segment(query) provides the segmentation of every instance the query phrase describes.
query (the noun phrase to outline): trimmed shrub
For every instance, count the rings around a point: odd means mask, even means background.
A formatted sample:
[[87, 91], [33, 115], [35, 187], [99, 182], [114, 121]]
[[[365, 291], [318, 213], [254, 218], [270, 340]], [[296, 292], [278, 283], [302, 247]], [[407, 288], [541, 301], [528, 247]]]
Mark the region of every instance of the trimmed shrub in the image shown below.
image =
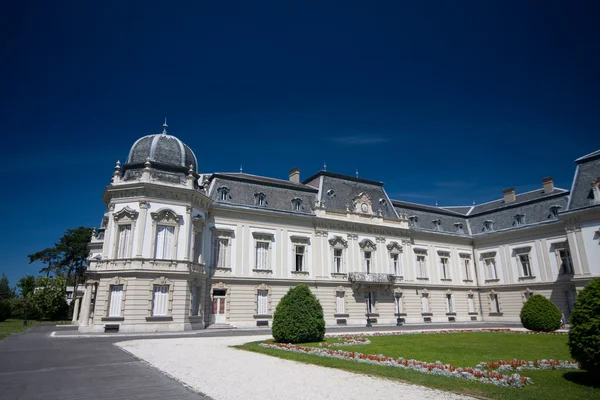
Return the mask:
[[582, 369], [598, 374], [600, 373], [600, 278], [597, 278], [592, 281], [578, 294], [574, 309], [571, 315], [570, 320], [571, 327], [569, 333], [569, 338], [568, 343], [572, 357], [580, 363]]
[[0, 322], [6, 321], [7, 319], [11, 317], [11, 305], [10, 300], [0, 300]]
[[562, 313], [555, 304], [542, 295], [534, 294], [526, 301], [521, 311], [520, 316], [522, 325], [527, 329], [535, 331], [551, 332], [560, 328], [562, 317]]
[[298, 285], [288, 291], [277, 305], [273, 320], [272, 329], [272, 333], [275, 340], [280, 343], [305, 343], [322, 341], [325, 333], [325, 323], [323, 311], [321, 304], [306, 285]]

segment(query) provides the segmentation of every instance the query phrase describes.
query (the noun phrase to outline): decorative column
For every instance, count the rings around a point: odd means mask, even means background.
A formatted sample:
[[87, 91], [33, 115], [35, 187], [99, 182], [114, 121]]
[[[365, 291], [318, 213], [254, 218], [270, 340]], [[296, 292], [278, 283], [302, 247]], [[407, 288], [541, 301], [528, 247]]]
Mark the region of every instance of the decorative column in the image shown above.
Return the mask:
[[583, 275], [582, 265], [578, 248], [576, 240], [575, 231], [575, 226], [571, 225], [567, 225], [566, 228], [567, 235], [567, 239], [571, 256], [571, 261], [572, 259], [573, 265], [574, 275]]
[[92, 293], [93, 283], [89, 282], [86, 282], [86, 287], [83, 299], [83, 302], [80, 315], [79, 326], [88, 326], [89, 324], [90, 313]]
[[186, 209], [186, 213], [184, 217], [184, 230], [183, 247], [184, 251], [183, 258], [185, 261], [190, 260], [190, 243], [192, 242], [191, 237], [193, 235], [192, 224], [192, 217], [191, 219], [192, 207], [187, 205]]
[[112, 233], [114, 225], [114, 217], [113, 215], [115, 207], [114, 203], [110, 203], [108, 207], [108, 221], [105, 228], [105, 237], [103, 245], [103, 250], [102, 259], [104, 260], [108, 258], [109, 248], [111, 247]]
[[140, 212], [139, 221], [139, 225], [137, 231], [136, 258], [141, 258], [143, 254], [143, 245], [145, 229], [147, 217], [147, 211], [149, 206], [149, 202], [145, 201], [140, 201], [139, 204]]
[[81, 297], [79, 296], [78, 295], [75, 299], [74, 309], [73, 310], [72, 323], [74, 324], [78, 323], [79, 311], [81, 301]]

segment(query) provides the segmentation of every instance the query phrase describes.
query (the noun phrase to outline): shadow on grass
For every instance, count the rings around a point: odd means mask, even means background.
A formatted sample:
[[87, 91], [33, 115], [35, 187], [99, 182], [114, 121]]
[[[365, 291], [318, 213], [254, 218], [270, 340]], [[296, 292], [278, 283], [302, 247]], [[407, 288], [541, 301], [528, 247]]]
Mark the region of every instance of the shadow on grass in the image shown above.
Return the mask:
[[563, 374], [564, 379], [574, 383], [582, 386], [586, 386], [596, 388], [600, 388], [600, 381], [597, 375], [584, 371], [570, 371]]

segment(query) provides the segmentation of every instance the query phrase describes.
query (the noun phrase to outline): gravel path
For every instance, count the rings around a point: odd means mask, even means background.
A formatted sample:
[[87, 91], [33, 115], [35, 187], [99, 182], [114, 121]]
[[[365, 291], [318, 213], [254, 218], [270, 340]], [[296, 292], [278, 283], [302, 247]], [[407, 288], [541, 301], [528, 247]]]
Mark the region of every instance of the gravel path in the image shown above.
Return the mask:
[[322, 399], [365, 400], [398, 398], [409, 399], [462, 399], [467, 397], [424, 387], [356, 374], [340, 370], [295, 362], [261, 354], [234, 349], [228, 346], [243, 344], [247, 342], [270, 339], [270, 336], [244, 336], [240, 337], [208, 337], [139, 340], [116, 343], [115, 344], [197, 391], [216, 400], [265, 400], [285, 398], [286, 400], [307, 399]]

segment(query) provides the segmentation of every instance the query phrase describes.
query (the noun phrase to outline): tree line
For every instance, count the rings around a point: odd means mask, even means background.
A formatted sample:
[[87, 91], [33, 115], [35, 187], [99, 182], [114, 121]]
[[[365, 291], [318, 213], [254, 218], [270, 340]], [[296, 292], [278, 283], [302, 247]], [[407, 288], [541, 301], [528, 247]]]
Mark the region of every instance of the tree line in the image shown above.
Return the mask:
[[0, 322], [10, 318], [24, 318], [42, 320], [61, 320], [71, 318], [74, 301], [69, 308], [66, 299], [66, 286], [73, 286], [75, 291], [78, 284], [82, 282], [84, 272], [87, 267], [87, 259], [89, 255], [88, 247], [92, 234], [93, 229], [85, 227], [68, 229], [55, 245], [32, 254], [28, 255], [30, 263], [40, 262], [43, 266], [39, 272], [40, 276], [27, 275], [20, 278], [15, 287], [11, 287], [5, 273], [0, 279]]

